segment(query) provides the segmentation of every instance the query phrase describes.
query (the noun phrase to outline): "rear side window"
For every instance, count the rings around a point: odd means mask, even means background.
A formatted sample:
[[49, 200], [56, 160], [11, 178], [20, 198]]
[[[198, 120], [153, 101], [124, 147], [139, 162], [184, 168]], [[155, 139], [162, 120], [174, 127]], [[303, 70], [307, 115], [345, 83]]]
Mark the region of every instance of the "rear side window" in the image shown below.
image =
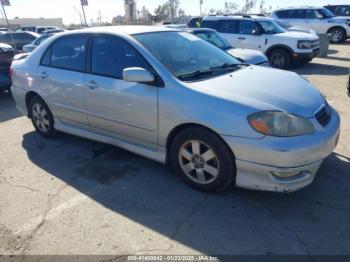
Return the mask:
[[201, 24], [201, 27], [204, 28], [208, 28], [213, 29], [218, 31], [219, 30], [218, 25], [219, 22], [217, 21], [207, 20], [203, 20]]
[[94, 37], [92, 48], [91, 67], [91, 73], [121, 79], [122, 79], [123, 71], [125, 68], [134, 67], [139, 67], [144, 68], [150, 70], [150, 67], [143, 57], [128, 43], [124, 40], [120, 38], [115, 36], [102, 35], [98, 35]]
[[86, 48], [88, 36], [73, 36], [75, 37], [63, 38], [59, 39], [55, 42], [51, 46], [45, 53], [42, 59], [41, 64], [58, 68], [70, 70], [75, 71], [85, 71], [86, 59]]
[[245, 20], [241, 20], [239, 26], [239, 33], [241, 34], [245, 34], [250, 35], [248, 34], [253, 34], [253, 31], [259, 31], [259, 27], [258, 27], [257, 23], [256, 23], [252, 21]]
[[282, 19], [289, 18], [289, 11], [287, 10], [283, 10], [281, 11], [277, 11], [276, 13], [277, 17]]
[[289, 18], [294, 19], [304, 19], [306, 16], [306, 10], [296, 9], [294, 10], [289, 10]]
[[221, 21], [218, 31], [222, 33], [237, 33], [237, 29], [238, 21], [234, 20], [225, 20]]

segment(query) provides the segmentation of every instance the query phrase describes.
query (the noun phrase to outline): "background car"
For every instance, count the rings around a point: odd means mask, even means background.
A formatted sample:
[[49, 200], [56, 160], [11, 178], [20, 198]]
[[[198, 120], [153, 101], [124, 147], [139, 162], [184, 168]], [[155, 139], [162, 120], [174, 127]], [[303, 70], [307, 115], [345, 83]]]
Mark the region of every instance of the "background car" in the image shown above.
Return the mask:
[[245, 63], [264, 66], [270, 66], [268, 59], [265, 54], [261, 52], [256, 50], [239, 48], [235, 48], [224, 38], [216, 31], [212, 29], [200, 28], [190, 28], [186, 30], [186, 31], [191, 33], [202, 39], [227, 52], [232, 55], [236, 58]]
[[32, 43], [35, 39], [39, 37], [40, 35], [33, 32], [28, 32], [30, 31], [26, 32], [8, 32], [0, 35], [0, 42], [8, 44], [14, 47], [15, 47], [16, 50], [22, 50], [24, 45], [26, 45]]
[[10, 68], [14, 55], [15, 55], [14, 48], [8, 44], [0, 43], [0, 91], [9, 90], [10, 90], [11, 85], [11, 81], [9, 73]]
[[50, 30], [61, 30], [61, 28], [54, 26], [32, 26], [28, 27], [22, 27], [16, 30], [16, 31], [21, 32], [33, 32], [38, 34], [42, 34]]
[[315, 35], [317, 35], [317, 34], [313, 29], [305, 27], [299, 26], [293, 26], [290, 24], [286, 22], [279, 19], [274, 19], [275, 22], [280, 26], [288, 31], [292, 31], [308, 33]]
[[43, 35], [34, 40], [31, 44], [26, 44], [28, 45], [23, 46], [23, 51], [27, 53], [30, 52], [32, 52], [35, 48], [41, 44], [49, 38], [55, 34], [43, 34]]
[[294, 7], [292, 8], [286, 8], [277, 10], [272, 13], [272, 17], [285, 21], [294, 26], [298, 26], [307, 27], [312, 29], [318, 34], [331, 34], [331, 42], [336, 43], [344, 42], [348, 38], [350, 37], [350, 18], [344, 17], [336, 17], [332, 12], [325, 8], [321, 7]]
[[202, 19], [201, 27], [214, 29], [230, 42], [231, 45], [238, 48], [246, 48], [260, 51], [266, 54], [272, 67], [283, 69], [287, 69], [296, 64], [309, 62], [319, 54], [320, 44], [318, 36], [302, 32], [295, 32], [287, 31], [276, 23], [273, 19], [260, 16], [241, 15], [237, 16], [207, 16]]
[[337, 16], [349, 16], [350, 18], [350, 5], [328, 5], [323, 7], [326, 8], [331, 11], [331, 12]]

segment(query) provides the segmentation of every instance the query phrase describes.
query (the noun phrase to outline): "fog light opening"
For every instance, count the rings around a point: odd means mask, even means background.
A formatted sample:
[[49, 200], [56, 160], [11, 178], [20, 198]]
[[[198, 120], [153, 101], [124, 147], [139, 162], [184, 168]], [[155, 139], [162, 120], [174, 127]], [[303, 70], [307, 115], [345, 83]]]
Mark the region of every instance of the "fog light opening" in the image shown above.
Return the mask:
[[296, 172], [290, 171], [282, 172], [284, 171], [278, 172], [274, 171], [270, 173], [275, 177], [280, 178], [287, 178], [300, 177], [304, 177], [312, 175], [310, 171], [302, 171]]

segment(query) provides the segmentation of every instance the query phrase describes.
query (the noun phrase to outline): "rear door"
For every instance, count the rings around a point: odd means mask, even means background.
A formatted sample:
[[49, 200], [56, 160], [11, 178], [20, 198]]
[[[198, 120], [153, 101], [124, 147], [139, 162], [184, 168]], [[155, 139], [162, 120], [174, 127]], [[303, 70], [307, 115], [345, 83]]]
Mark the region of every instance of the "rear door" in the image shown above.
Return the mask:
[[55, 41], [46, 51], [37, 70], [37, 74], [36, 78], [40, 81], [41, 92], [45, 95], [45, 99], [57, 120], [68, 126], [77, 127], [88, 128], [88, 124], [86, 112], [83, 81], [86, 73], [87, 47], [89, 36], [88, 34], [82, 34], [62, 37]]
[[217, 27], [217, 31], [226, 39], [227, 39], [230, 44], [234, 47], [241, 47], [241, 41], [239, 40], [238, 27], [239, 20], [226, 19], [228, 20], [223, 20], [219, 21]]
[[288, 12], [287, 17], [288, 17], [287, 22], [291, 24], [292, 26], [305, 27], [310, 27], [307, 25], [311, 22], [309, 20], [305, 18], [306, 14], [305, 15], [306, 11], [303, 9], [292, 9], [287, 11]]
[[148, 70], [153, 71], [151, 67], [142, 55], [129, 43], [125, 40], [115, 35], [98, 34], [93, 37], [89, 72], [85, 78], [87, 111], [90, 128], [97, 133], [140, 145], [150, 148], [157, 148], [158, 116], [158, 87], [154, 85], [134, 82], [127, 82], [123, 80], [123, 69], [133, 67], [140, 67]]

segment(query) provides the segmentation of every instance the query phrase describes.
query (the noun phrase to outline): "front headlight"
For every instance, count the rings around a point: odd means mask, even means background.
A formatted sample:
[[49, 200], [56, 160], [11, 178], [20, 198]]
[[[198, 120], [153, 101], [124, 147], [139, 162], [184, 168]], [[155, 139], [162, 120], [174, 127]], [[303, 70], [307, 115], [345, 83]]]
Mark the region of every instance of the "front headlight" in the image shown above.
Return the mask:
[[298, 48], [301, 49], [311, 49], [312, 47], [312, 42], [310, 41], [298, 41]]
[[248, 121], [252, 128], [258, 132], [265, 135], [281, 137], [288, 137], [304, 135], [313, 133], [315, 130], [313, 124], [307, 119], [299, 116], [293, 115], [287, 113], [276, 111], [262, 111], [248, 116]]

